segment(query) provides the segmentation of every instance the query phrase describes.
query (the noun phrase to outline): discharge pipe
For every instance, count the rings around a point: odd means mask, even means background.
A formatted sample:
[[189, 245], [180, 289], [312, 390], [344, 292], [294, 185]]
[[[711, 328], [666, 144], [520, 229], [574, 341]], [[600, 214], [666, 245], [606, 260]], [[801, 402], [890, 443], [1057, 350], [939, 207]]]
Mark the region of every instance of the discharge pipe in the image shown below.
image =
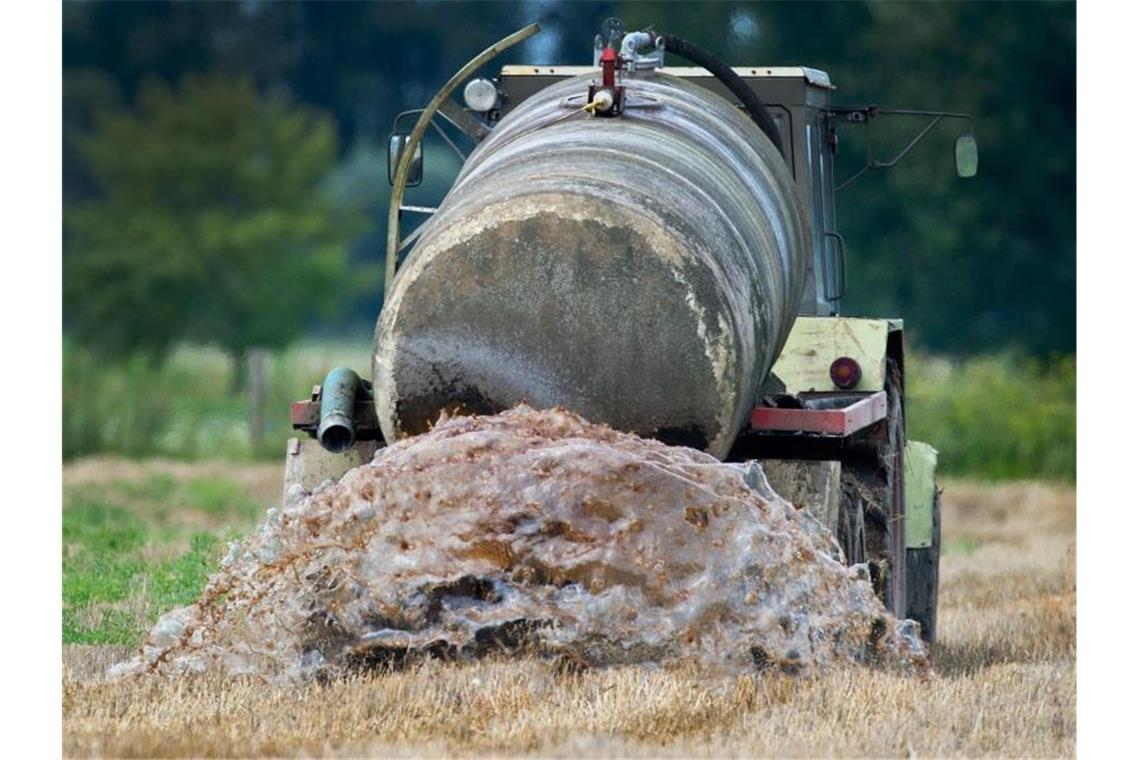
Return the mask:
[[317, 436], [323, 448], [334, 453], [342, 453], [349, 450], [356, 441], [356, 433], [354, 419], [355, 406], [358, 396], [367, 393], [367, 388], [357, 373], [350, 368], [339, 367], [330, 371], [322, 383], [320, 409], [320, 419]]

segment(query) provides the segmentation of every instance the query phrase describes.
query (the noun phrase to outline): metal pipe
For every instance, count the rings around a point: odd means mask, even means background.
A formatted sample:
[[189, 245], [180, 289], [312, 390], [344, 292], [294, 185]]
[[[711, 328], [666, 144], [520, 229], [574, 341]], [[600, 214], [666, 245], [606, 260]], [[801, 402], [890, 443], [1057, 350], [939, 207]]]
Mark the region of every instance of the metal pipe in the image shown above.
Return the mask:
[[353, 419], [356, 400], [363, 390], [362, 380], [356, 372], [349, 368], [339, 367], [329, 372], [322, 384], [320, 408], [320, 423], [318, 428], [317, 437], [323, 448], [334, 453], [343, 453], [352, 447], [356, 439], [356, 433]]
[[653, 36], [644, 31], [633, 32], [628, 33], [623, 37], [621, 45], [621, 55], [628, 59], [633, 59], [639, 49], [652, 45], [654, 41]]

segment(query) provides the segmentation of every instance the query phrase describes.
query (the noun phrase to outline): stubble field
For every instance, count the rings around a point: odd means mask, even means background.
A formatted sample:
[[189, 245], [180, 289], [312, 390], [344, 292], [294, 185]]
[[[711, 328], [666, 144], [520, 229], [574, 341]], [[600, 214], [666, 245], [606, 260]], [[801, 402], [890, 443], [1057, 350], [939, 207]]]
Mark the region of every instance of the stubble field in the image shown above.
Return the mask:
[[65, 467], [63, 709], [65, 756], [297, 756], [433, 756], [487, 754], [566, 756], [949, 756], [1072, 756], [1075, 732], [1075, 494], [1072, 488], [1031, 482], [997, 485], [952, 481], [945, 485], [940, 631], [932, 675], [915, 679], [863, 669], [844, 669], [813, 678], [628, 667], [568, 673], [545, 661], [486, 661], [464, 665], [432, 663], [405, 672], [282, 690], [208, 675], [174, 682], [102, 683], [105, 668], [130, 654], [140, 630], [167, 608], [192, 600], [228, 536], [248, 530], [278, 495], [280, 468], [273, 466], [83, 460]]

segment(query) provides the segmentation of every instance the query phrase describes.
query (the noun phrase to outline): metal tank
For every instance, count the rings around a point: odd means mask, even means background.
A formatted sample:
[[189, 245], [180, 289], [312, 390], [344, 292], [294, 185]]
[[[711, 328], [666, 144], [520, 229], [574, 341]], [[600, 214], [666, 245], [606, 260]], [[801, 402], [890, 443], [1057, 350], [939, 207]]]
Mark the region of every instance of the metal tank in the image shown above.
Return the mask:
[[757, 126], [727, 100], [661, 71], [626, 77], [624, 113], [616, 118], [595, 118], [582, 110], [593, 74], [569, 79], [546, 88], [513, 109], [474, 152], [397, 275], [382, 310], [375, 335], [374, 396], [383, 436], [389, 441], [428, 430], [443, 410], [488, 414], [524, 401], [536, 407], [561, 406], [618, 429], [699, 448], [723, 459], [743, 425], [795, 319], [810, 251], [806, 216], [783, 158]]

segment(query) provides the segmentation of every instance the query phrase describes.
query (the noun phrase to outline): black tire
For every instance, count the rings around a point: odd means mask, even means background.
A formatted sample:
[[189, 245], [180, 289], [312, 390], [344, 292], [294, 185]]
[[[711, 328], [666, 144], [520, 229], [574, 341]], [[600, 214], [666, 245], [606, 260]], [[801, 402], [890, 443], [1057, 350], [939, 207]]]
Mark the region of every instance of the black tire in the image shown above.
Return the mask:
[[937, 621], [941, 532], [940, 495], [936, 487], [933, 504], [932, 546], [906, 550], [906, 616], [920, 623], [922, 638], [929, 644], [933, 645], [937, 639]]

